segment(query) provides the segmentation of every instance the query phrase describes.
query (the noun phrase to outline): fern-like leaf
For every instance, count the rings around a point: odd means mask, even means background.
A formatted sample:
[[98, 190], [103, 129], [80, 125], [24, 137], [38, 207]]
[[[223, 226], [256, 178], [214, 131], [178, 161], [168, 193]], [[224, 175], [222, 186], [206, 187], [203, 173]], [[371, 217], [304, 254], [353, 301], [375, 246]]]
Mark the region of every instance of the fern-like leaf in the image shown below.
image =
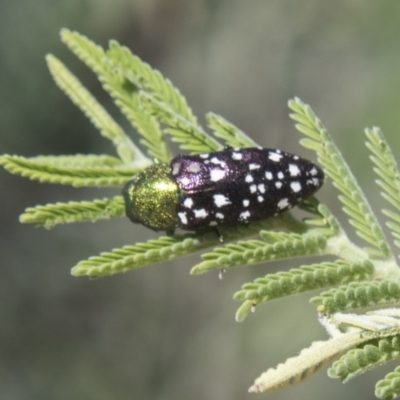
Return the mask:
[[365, 133], [366, 133], [368, 140], [366, 144], [368, 148], [373, 154], [370, 158], [375, 165], [374, 171], [381, 178], [376, 181], [379, 186], [383, 189], [382, 196], [395, 208], [395, 212], [388, 210], [383, 210], [384, 214], [392, 220], [387, 224], [396, 240], [394, 242], [398, 248], [400, 245], [400, 175], [398, 166], [388, 144], [379, 128], [375, 128], [371, 129], [366, 129]]
[[124, 166], [120, 159], [112, 156], [106, 155], [96, 155], [92, 154], [88, 155], [84, 154], [77, 154], [73, 155], [42, 156], [30, 157], [28, 161], [55, 167], [72, 168], [94, 168], [103, 167], [118, 168]]
[[375, 394], [378, 398], [386, 400], [391, 400], [396, 398], [400, 396], [400, 366], [397, 366], [394, 371], [387, 374], [382, 380], [378, 381], [375, 387]]
[[328, 369], [328, 377], [339, 379], [344, 383], [368, 371], [384, 364], [399, 357], [400, 355], [400, 336], [395, 336], [390, 338], [384, 338], [372, 341], [365, 344], [360, 348], [351, 350], [333, 363], [332, 367]]
[[111, 41], [107, 55], [116, 70], [132, 84], [140, 90], [141, 100], [147, 113], [157, 118], [157, 120], [171, 127], [165, 131], [172, 136], [173, 141], [180, 143], [182, 149], [189, 150], [196, 153], [203, 152], [214, 151], [223, 147], [207, 134], [204, 131], [193, 114], [185, 99], [169, 80], [164, 78], [159, 71], [154, 70], [148, 65], [132, 54], [128, 48], [119, 45], [116, 41]]
[[192, 274], [202, 274], [215, 269], [223, 269], [246, 265], [256, 264], [269, 261], [286, 259], [296, 257], [319, 255], [323, 254], [327, 244], [327, 241], [325, 237], [315, 232], [310, 232], [303, 234], [289, 234], [265, 231], [261, 231], [260, 235], [263, 240], [258, 240], [240, 241], [234, 244], [229, 244], [223, 247], [217, 247], [212, 252], [203, 254], [202, 257], [204, 261], [194, 266], [191, 271]]
[[338, 221], [331, 212], [326, 205], [320, 204], [318, 200], [314, 197], [304, 201], [298, 205], [299, 208], [308, 212], [315, 215], [314, 217], [309, 217], [302, 219], [308, 226], [312, 227], [314, 231], [328, 238], [330, 237], [342, 235], [344, 234], [342, 229]]
[[[100, 167], [102, 166], [89, 167], [91, 166], [77, 167], [71, 165], [65, 166], [67, 158], [61, 158], [61, 165], [59, 165], [53, 156], [48, 160], [44, 157], [30, 159], [20, 156], [4, 155], [0, 157], [0, 164], [11, 173], [25, 177], [45, 183], [53, 183], [65, 185], [70, 185], [74, 187], [87, 187], [94, 186], [99, 187], [116, 186], [120, 187], [126, 183], [138, 170], [131, 168], [113, 166], [113, 167], [108, 166]], [[84, 158], [80, 157], [81, 161]]]
[[46, 57], [49, 69], [56, 83], [72, 101], [76, 105], [77, 105], [104, 137], [112, 141], [116, 148], [118, 154], [125, 164], [134, 166], [143, 167], [150, 165], [151, 161], [147, 159], [109, 114], [73, 74], [69, 70], [62, 62], [52, 55]]
[[319, 310], [325, 313], [330, 314], [342, 311], [353, 310], [360, 308], [376, 306], [388, 306], [400, 301], [400, 283], [388, 280], [382, 281], [360, 282], [354, 282], [326, 291], [311, 299], [312, 303], [317, 306]]
[[332, 179], [334, 186], [343, 194], [339, 197], [344, 205], [343, 210], [350, 218], [350, 222], [355, 228], [358, 235], [372, 246], [365, 249], [371, 256], [387, 259], [392, 257], [389, 247], [385, 239], [383, 232], [376, 219], [364, 195], [350, 169], [330, 137], [327, 131], [308, 105], [303, 104], [300, 99], [295, 98], [289, 102], [289, 108], [295, 112], [290, 115], [293, 120], [297, 121], [296, 128], [309, 138], [301, 140], [302, 146], [316, 151], [318, 156], [319, 161], [327, 175]]
[[88, 276], [94, 278], [98, 278], [129, 271], [137, 269], [163, 261], [175, 259], [198, 251], [208, 247], [217, 240], [215, 233], [210, 233], [195, 235], [191, 234], [185, 235], [165, 236], [142, 243], [137, 243], [133, 246], [128, 246], [108, 252], [102, 253], [98, 256], [91, 257], [87, 260], [82, 261], [72, 268], [72, 275], [77, 276]]
[[373, 264], [369, 261], [354, 263], [339, 260], [335, 262], [326, 262], [318, 264], [306, 265], [286, 271], [282, 271], [274, 274], [269, 274], [262, 278], [257, 278], [254, 282], [244, 284], [241, 290], [235, 293], [234, 299], [241, 301], [251, 301], [254, 306], [276, 298], [326, 287], [359, 280], [364, 280], [372, 276], [374, 272]]
[[61, 32], [61, 37], [63, 41], [74, 54], [96, 73], [105, 90], [110, 94], [121, 111], [142, 136], [141, 143], [147, 147], [150, 156], [167, 163], [171, 158], [171, 154], [161, 130], [159, 123], [142, 109], [139, 99], [139, 89], [127, 81], [125, 77], [120, 74], [116, 73], [115, 68], [107, 58], [103, 49], [79, 33], [63, 29]]
[[287, 359], [284, 363], [280, 364], [275, 368], [270, 368], [254, 381], [254, 385], [250, 387], [249, 392], [261, 393], [262, 392], [272, 392], [285, 387], [291, 384], [295, 384], [303, 381], [313, 375], [333, 360], [337, 358], [342, 352], [350, 349], [363, 342], [371, 339], [362, 337], [359, 332], [352, 332], [324, 341], [314, 342], [310, 347], [302, 350], [298, 356]]
[[169, 126], [164, 131], [171, 136], [172, 141], [177, 142], [183, 150], [187, 150], [193, 153], [206, 153], [212, 151], [222, 150], [223, 146], [216, 141], [204, 131], [202, 127], [196, 123], [186, 119], [175, 110], [169, 104], [159, 100], [154, 96], [148, 93], [144, 92], [141, 95], [141, 99], [143, 106], [149, 114], [155, 117], [161, 122]]
[[60, 224], [89, 221], [94, 222], [103, 219], [108, 219], [112, 217], [119, 217], [123, 216], [125, 212], [125, 208], [122, 196], [117, 196], [111, 199], [105, 199], [88, 201], [48, 204], [43, 206], [39, 205], [35, 207], [27, 208], [24, 213], [20, 216], [20, 222], [41, 225], [48, 229]]
[[257, 143], [255, 142], [247, 135], [233, 124], [229, 122], [221, 116], [211, 112], [206, 115], [206, 116], [210, 129], [212, 129], [216, 137], [223, 140], [226, 145], [234, 148], [257, 147]]
[[176, 114], [180, 115], [189, 122], [195, 125], [198, 123], [197, 120], [184, 97], [176, 87], [157, 70], [153, 69], [150, 65], [144, 62], [138, 57], [134, 55], [127, 47], [121, 45], [115, 41], [110, 41], [109, 49], [106, 54], [108, 58], [116, 69], [124, 75], [127, 79], [141, 90], [150, 94], [165, 104], [169, 104]]

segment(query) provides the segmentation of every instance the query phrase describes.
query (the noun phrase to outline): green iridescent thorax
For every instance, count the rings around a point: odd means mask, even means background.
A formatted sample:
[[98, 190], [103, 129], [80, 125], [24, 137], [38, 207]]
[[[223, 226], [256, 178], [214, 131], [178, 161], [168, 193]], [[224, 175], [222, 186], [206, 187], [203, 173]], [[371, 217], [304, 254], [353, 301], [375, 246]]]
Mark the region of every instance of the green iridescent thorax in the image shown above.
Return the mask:
[[180, 196], [179, 188], [175, 181], [171, 178], [171, 168], [169, 164], [160, 164], [152, 165], [136, 175], [132, 180], [127, 183], [123, 190], [123, 195], [125, 202], [126, 214], [133, 223], [140, 223], [149, 228], [157, 231], [161, 230], [170, 231], [174, 230], [177, 226], [178, 222], [176, 214], [176, 209]]

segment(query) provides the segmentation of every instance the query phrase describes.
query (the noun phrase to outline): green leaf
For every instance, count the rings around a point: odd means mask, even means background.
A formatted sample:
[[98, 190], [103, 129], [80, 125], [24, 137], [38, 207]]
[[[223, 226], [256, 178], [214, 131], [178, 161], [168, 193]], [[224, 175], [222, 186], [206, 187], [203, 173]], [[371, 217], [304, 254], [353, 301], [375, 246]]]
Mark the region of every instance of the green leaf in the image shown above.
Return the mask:
[[177, 88], [157, 70], [153, 69], [150, 65], [142, 61], [139, 57], [135, 55], [126, 47], [121, 45], [113, 39], [109, 45], [109, 50], [105, 53], [116, 70], [142, 91], [154, 96], [158, 100], [170, 106], [175, 113], [181, 115], [184, 119], [193, 124], [197, 124], [197, 119], [188, 105], [186, 100]]
[[50, 166], [68, 168], [94, 168], [101, 167], [99, 168], [108, 167], [113, 168], [124, 167], [122, 161], [118, 158], [107, 155], [92, 155], [76, 154], [74, 155], [40, 156], [32, 157], [28, 158], [29, 161]]
[[202, 274], [217, 269], [223, 269], [235, 267], [242, 265], [248, 265], [291, 258], [296, 257], [318, 255], [324, 254], [327, 242], [325, 237], [315, 232], [304, 233], [303, 235], [294, 233], [290, 234], [265, 231], [261, 231], [260, 235], [263, 240], [258, 240], [240, 241], [235, 244], [229, 244], [223, 247], [217, 247], [212, 252], [203, 254], [202, 257], [204, 261], [194, 266], [191, 271], [192, 274]]
[[121, 128], [108, 113], [82, 84], [66, 67], [62, 62], [52, 55], [46, 57], [49, 69], [56, 83], [73, 102], [85, 114], [104, 137], [112, 141], [116, 148], [118, 154], [125, 164], [140, 167], [144, 167], [150, 165], [151, 161], [147, 159]]
[[253, 282], [244, 284], [241, 290], [235, 293], [234, 299], [241, 301], [251, 301], [253, 306], [263, 303], [276, 298], [304, 292], [345, 283], [360, 280], [364, 280], [373, 276], [374, 270], [373, 264], [367, 260], [363, 262], [352, 263], [341, 260], [334, 262], [327, 262], [316, 264], [306, 265], [286, 271], [266, 275], [265, 277], [255, 279]]
[[163, 236], [155, 240], [150, 240], [143, 243], [138, 243], [133, 246], [128, 246], [108, 252], [102, 253], [98, 256], [91, 257], [78, 263], [71, 271], [72, 275], [77, 276], [88, 276], [94, 278], [104, 277], [145, 267], [150, 265], [188, 255], [210, 246], [218, 240], [214, 232], [196, 235], [189, 234], [187, 235]]
[[104, 88], [114, 100], [116, 104], [122, 112], [143, 138], [141, 142], [148, 150], [149, 155], [160, 161], [167, 162], [172, 158], [159, 124], [156, 119], [147, 114], [140, 105], [139, 96], [139, 89], [126, 80], [126, 78], [116, 71], [110, 60], [108, 60], [103, 49], [79, 33], [63, 29], [61, 32], [61, 37], [63, 41], [74, 54], [96, 73]]
[[107, 55], [113, 66], [123, 77], [139, 90], [141, 103], [148, 114], [153, 116], [162, 123], [167, 125], [171, 128], [164, 131], [172, 136], [172, 140], [179, 143], [182, 149], [189, 150], [196, 153], [201, 152], [215, 151], [221, 148], [221, 145], [208, 135], [204, 131], [193, 114], [185, 99], [169, 80], [164, 78], [159, 71], [154, 70], [148, 65], [132, 54], [128, 48], [119, 45], [116, 41], [112, 41]]
[[48, 229], [60, 224], [89, 221], [94, 222], [98, 220], [124, 216], [125, 212], [125, 207], [122, 196], [117, 196], [111, 199], [107, 199], [88, 201], [62, 203], [48, 204], [44, 206], [40, 205], [33, 207], [27, 208], [20, 218], [20, 223], [28, 223], [41, 225]]
[[[398, 165], [388, 144], [379, 128], [374, 127], [374, 128], [364, 130], [368, 139], [366, 143], [368, 149], [373, 153], [370, 157], [375, 166], [374, 171], [380, 178], [376, 182], [383, 190], [382, 196], [395, 208], [395, 212], [384, 210], [384, 214], [395, 222], [400, 222], [400, 175]], [[392, 235], [395, 237], [400, 234], [400, 225], [396, 224], [392, 223], [387, 223], [387, 225], [391, 230]], [[395, 241], [396, 246], [399, 246], [399, 242]]]
[[254, 305], [253, 307], [252, 301], [244, 301], [241, 306], [240, 306], [236, 312], [235, 317], [236, 322], [243, 322], [246, 318], [250, 312], [254, 310]]
[[306, 224], [313, 227], [313, 231], [322, 235], [328, 238], [336, 236], [337, 237], [344, 234], [342, 229], [338, 221], [331, 212], [326, 205], [320, 204], [316, 198], [313, 197], [302, 202], [298, 206], [299, 208], [317, 216], [313, 217], [309, 217], [303, 219]]
[[[73, 157], [69, 158], [71, 162], [67, 165], [67, 157], [60, 158], [61, 162], [57, 163], [56, 159], [53, 156], [46, 161], [46, 157], [34, 158], [31, 159], [20, 156], [4, 155], [0, 157], [0, 164], [11, 173], [44, 183], [53, 183], [65, 185], [70, 185], [74, 187], [88, 187], [92, 186], [101, 187], [116, 186], [120, 187], [128, 181], [138, 170], [131, 168], [112, 166], [90, 166], [86, 165], [81, 167], [73, 165]], [[84, 156], [77, 157], [84, 163]], [[86, 161], [91, 161], [92, 157]]]
[[397, 366], [394, 371], [387, 374], [382, 380], [378, 381], [375, 387], [375, 394], [378, 398], [386, 400], [391, 400], [396, 398], [400, 396], [400, 366]]
[[155, 97], [146, 93], [141, 93], [141, 99], [143, 106], [149, 114], [155, 117], [161, 122], [169, 126], [164, 131], [171, 136], [172, 141], [179, 143], [181, 149], [190, 151], [193, 153], [206, 153], [212, 151], [222, 150], [223, 146], [216, 141], [203, 130], [202, 127], [186, 119], [172, 108], [170, 104], [162, 102]]
[[397, 358], [400, 356], [400, 336], [395, 336], [391, 338], [376, 339], [366, 343], [360, 348], [351, 350], [334, 363], [328, 371], [328, 376], [332, 378], [339, 379], [344, 383], [360, 375]]
[[209, 127], [214, 131], [214, 135], [218, 138], [223, 140], [226, 145], [235, 148], [256, 147], [259, 145], [254, 141], [247, 135], [233, 124], [229, 122], [221, 116], [211, 112], [206, 115]]
[[320, 311], [328, 314], [332, 314], [340, 311], [353, 310], [366, 307], [390, 305], [400, 301], [400, 283], [388, 280], [381, 281], [359, 282], [353, 282], [324, 292], [310, 300], [313, 304], [317, 306]]
[[371, 256], [383, 259], [388, 259], [392, 257], [390, 249], [386, 242], [384, 234], [363, 193], [350, 169], [319, 119], [315, 115], [309, 106], [303, 103], [297, 97], [293, 100], [289, 101], [289, 108], [295, 112], [289, 116], [294, 120], [297, 121], [296, 128], [310, 139], [301, 141], [303, 145], [316, 151], [318, 156], [318, 160], [324, 169], [325, 173], [332, 179], [333, 185], [344, 195], [339, 197], [341, 201], [345, 203], [344, 211], [350, 218], [350, 222], [356, 229], [357, 234], [363, 239], [376, 248], [371, 253], [370, 248], [364, 248]]

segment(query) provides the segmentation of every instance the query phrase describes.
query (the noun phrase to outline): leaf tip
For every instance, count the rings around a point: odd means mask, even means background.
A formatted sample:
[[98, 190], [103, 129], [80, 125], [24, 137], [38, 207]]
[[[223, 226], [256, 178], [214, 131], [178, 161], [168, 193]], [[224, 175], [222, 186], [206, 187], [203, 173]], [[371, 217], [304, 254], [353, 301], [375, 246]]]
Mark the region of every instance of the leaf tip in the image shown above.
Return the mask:
[[235, 321], [239, 323], [244, 321], [253, 307], [253, 302], [249, 300], [247, 301], [245, 301], [238, 309], [235, 315]]

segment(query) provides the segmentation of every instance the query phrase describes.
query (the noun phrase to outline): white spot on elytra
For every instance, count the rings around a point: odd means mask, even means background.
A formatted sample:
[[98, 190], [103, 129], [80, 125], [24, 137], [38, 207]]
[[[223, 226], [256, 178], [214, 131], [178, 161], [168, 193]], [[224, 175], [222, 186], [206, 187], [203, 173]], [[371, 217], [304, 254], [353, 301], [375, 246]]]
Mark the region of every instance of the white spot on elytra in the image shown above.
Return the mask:
[[199, 163], [193, 162], [191, 163], [190, 163], [187, 169], [187, 172], [193, 173], [197, 173], [201, 171], [201, 168]]
[[282, 187], [283, 183], [282, 185], [282, 182], [278, 181], [276, 182], [275, 183], [276, 188], [278, 188], [278, 189]]
[[250, 163], [249, 166], [249, 170], [253, 170], [261, 168], [260, 167], [260, 165], [255, 163]]
[[217, 213], [216, 212], [215, 217], [219, 219], [224, 219], [224, 215], [221, 213]]
[[315, 178], [312, 179], [314, 185], [317, 186], [321, 185], [320, 184], [320, 183], [319, 179]]
[[257, 190], [257, 186], [255, 184], [251, 184], [253, 185], [250, 185], [250, 191], [251, 193], [255, 193]]
[[241, 213], [240, 212], [239, 218], [240, 220], [244, 220], [249, 218], [251, 214], [250, 211], [245, 211]]
[[314, 166], [310, 171], [311, 175], [315, 175], [314, 176], [318, 174], [318, 172], [316, 168]]
[[267, 171], [266, 173], [265, 171], [265, 176], [267, 180], [272, 180], [273, 178], [273, 174], [271, 172]]
[[185, 199], [183, 203], [183, 204], [185, 207], [190, 209], [193, 205], [193, 201], [191, 197], [190, 199], [189, 197]]
[[181, 164], [179, 163], [174, 163], [172, 166], [172, 175], [177, 175], [179, 172]]
[[293, 157], [294, 160], [298, 160], [299, 158], [300, 157], [296, 155], [294, 156]]
[[251, 174], [247, 174], [245, 178], [245, 182], [250, 183], [254, 181], [252, 180], [254, 180], [252, 175]]
[[232, 159], [237, 160], [242, 160], [243, 157], [242, 153], [238, 152], [233, 152], [232, 155]]
[[202, 209], [197, 209], [193, 210], [196, 218], [206, 218], [208, 214], [208, 213], [204, 208]]
[[180, 212], [179, 211], [178, 216], [180, 220], [183, 225], [186, 225], [188, 222], [186, 215], [186, 212]]
[[282, 157], [283, 157], [282, 155], [277, 153], [278, 152], [270, 152], [268, 158], [273, 161], [278, 162], [279, 162]]
[[224, 178], [225, 176], [225, 170], [219, 169], [212, 169], [210, 172], [210, 180], [214, 182], [218, 181]]
[[300, 175], [300, 171], [299, 167], [295, 164], [289, 164], [289, 172], [292, 177]]
[[297, 181], [290, 183], [290, 186], [293, 192], [297, 193], [297, 192], [301, 191], [301, 183]]
[[201, 154], [199, 155], [201, 159], [202, 158], [205, 159], [209, 157], [209, 154], [207, 153], [203, 153], [205, 154]]
[[223, 206], [231, 204], [231, 202], [229, 199], [229, 198], [222, 194], [216, 194], [213, 196], [214, 200], [214, 204], [219, 208]]
[[259, 184], [258, 187], [258, 189], [262, 194], [265, 193], [266, 189], [264, 184]]
[[185, 186], [189, 184], [190, 183], [190, 179], [187, 177], [183, 177], [180, 181], [181, 184]]
[[289, 200], [286, 198], [284, 198], [280, 200], [277, 205], [278, 209], [283, 209], [289, 206]]
[[264, 201], [264, 197], [260, 195], [257, 197], [258, 202], [260, 202], [260, 203]]
[[243, 202], [242, 201], [244, 207], [248, 207], [250, 203], [251, 202], [247, 199], [244, 199]]
[[316, 186], [320, 186], [320, 180], [317, 178], [314, 178], [307, 180], [306, 183], [309, 184]]
[[277, 178], [279, 179], [283, 179], [284, 177], [284, 173], [281, 171], [280, 170], [277, 174]]
[[216, 157], [214, 157], [210, 160], [211, 162], [212, 163], [218, 165], [222, 166], [220, 167], [225, 167], [226, 165], [226, 163], [224, 161], [220, 160]]

